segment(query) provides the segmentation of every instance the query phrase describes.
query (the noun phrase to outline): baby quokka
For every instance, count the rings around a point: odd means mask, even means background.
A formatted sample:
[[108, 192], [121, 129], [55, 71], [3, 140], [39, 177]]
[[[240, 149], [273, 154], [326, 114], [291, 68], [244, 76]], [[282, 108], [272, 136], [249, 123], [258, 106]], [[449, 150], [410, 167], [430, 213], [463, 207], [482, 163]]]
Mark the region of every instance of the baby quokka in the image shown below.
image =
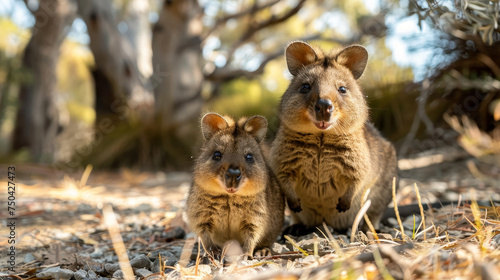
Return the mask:
[[[212, 251], [222, 248], [226, 242], [233, 240], [239, 242], [246, 256], [252, 257], [256, 248], [256, 255], [270, 254], [269, 248], [281, 231], [284, 218], [285, 194], [290, 195], [292, 200], [294, 193], [291, 188], [287, 193], [282, 191], [270, 168], [266, 163], [262, 152], [261, 145], [267, 130], [267, 122], [264, 117], [258, 116], [243, 118], [236, 122], [229, 118], [210, 112], [203, 117], [201, 123], [202, 133], [205, 140], [194, 166], [193, 183], [188, 193], [186, 209], [186, 215], [190, 227], [201, 239], [206, 249]], [[298, 201], [289, 200], [290, 205], [296, 210], [299, 206]]]

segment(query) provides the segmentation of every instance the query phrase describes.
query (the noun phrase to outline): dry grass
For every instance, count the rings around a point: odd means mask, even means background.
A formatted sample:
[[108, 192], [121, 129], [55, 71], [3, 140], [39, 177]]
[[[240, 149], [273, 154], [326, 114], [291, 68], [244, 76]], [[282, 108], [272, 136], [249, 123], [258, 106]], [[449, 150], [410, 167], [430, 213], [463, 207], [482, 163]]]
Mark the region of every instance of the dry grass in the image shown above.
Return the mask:
[[[425, 228], [425, 215], [421, 206], [422, 224], [413, 226], [413, 237], [405, 236], [402, 222], [400, 225], [403, 235], [402, 239], [392, 238], [387, 239], [368, 238], [361, 232], [354, 237], [359, 242], [344, 243], [330, 234], [327, 239], [333, 250], [317, 250], [317, 239], [314, 252], [309, 252], [298, 246], [294, 240], [287, 236], [286, 239], [298, 250], [284, 255], [239, 262], [230, 264], [200, 265], [205, 268], [195, 270], [178, 266], [163, 279], [315, 279], [485, 279], [496, 279], [500, 271], [500, 206], [480, 207], [474, 200], [472, 202], [443, 208], [435, 211], [432, 215], [428, 213], [427, 219], [431, 221], [432, 227]], [[415, 191], [419, 197], [418, 188], [415, 184]]]

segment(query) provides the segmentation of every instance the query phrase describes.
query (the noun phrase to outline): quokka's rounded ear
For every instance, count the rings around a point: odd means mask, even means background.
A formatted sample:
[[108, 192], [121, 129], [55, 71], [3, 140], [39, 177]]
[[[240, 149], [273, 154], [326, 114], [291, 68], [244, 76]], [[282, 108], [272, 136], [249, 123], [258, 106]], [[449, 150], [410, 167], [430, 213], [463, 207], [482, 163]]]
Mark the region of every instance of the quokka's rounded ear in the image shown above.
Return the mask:
[[226, 119], [220, 115], [216, 113], [207, 113], [202, 117], [201, 124], [201, 128], [203, 136], [205, 140], [208, 140], [217, 132], [228, 127], [228, 123]]
[[256, 139], [256, 141], [260, 143], [265, 137], [267, 132], [268, 123], [265, 117], [261, 116], [253, 116], [247, 120], [243, 126], [243, 130], [252, 136]]
[[352, 45], [344, 49], [337, 55], [336, 59], [337, 63], [343, 65], [349, 69], [356, 80], [360, 78], [364, 71], [366, 67], [368, 58], [368, 53], [365, 47], [358, 45]]
[[304, 42], [300, 41], [296, 41], [289, 44], [285, 51], [286, 60], [288, 68], [290, 72], [295, 77], [303, 67], [313, 63], [318, 59], [317, 55], [314, 49], [308, 44]]

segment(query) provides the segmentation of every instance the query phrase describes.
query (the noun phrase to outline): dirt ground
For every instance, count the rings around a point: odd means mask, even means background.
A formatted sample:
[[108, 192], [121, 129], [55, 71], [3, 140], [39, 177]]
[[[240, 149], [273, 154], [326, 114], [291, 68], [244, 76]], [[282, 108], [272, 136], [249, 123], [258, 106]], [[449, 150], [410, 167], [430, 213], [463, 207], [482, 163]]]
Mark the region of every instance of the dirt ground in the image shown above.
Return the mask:
[[[9, 237], [7, 203], [7, 190], [0, 196], [3, 206], [0, 215], [2, 230], [0, 236], [0, 268], [0, 278], [12, 274], [11, 279], [41, 279], [40, 271], [52, 267], [60, 267], [75, 271], [103, 270], [104, 262], [118, 262], [112, 248], [117, 244], [110, 242], [109, 226], [104, 223], [103, 209], [107, 205], [112, 205], [127, 250], [135, 255], [146, 254], [153, 261], [155, 252], [163, 250], [180, 255], [186, 241], [193, 237], [182, 219], [183, 199], [189, 187], [191, 177], [188, 172], [140, 172], [124, 169], [113, 172], [87, 169], [87, 175], [83, 170], [70, 174], [64, 174], [49, 166], [25, 164], [15, 166], [15, 203], [16, 226], [15, 231], [16, 253], [16, 264], [13, 271], [8, 269], [9, 256], [5, 252], [9, 252]], [[397, 198], [399, 206], [417, 203], [415, 185], [417, 185], [424, 204], [440, 201], [469, 202], [473, 199], [484, 202], [500, 201], [500, 167], [487, 165], [457, 149], [445, 149], [426, 153], [399, 161], [401, 178]], [[182, 258], [178, 256], [170, 269], [162, 270], [180, 275], [190, 275], [185, 271], [180, 270], [189, 268], [189, 263], [179, 264]], [[492, 238], [499, 239], [500, 228], [498, 224]], [[210, 273], [202, 274], [198, 271], [192, 275], [213, 276], [213, 267]], [[7, 174], [8, 166], [0, 164], [0, 170]], [[4, 176], [0, 184], [7, 186], [7, 180]], [[96, 274], [106, 280], [104, 272]], [[85, 279], [98, 279], [88, 274]], [[146, 275], [138, 278], [157, 279]], [[155, 273], [167, 278], [169, 274]], [[80, 277], [74, 274], [72, 280]], [[492, 249], [498, 253], [499, 247]], [[387, 231], [391, 228], [390, 222]]]

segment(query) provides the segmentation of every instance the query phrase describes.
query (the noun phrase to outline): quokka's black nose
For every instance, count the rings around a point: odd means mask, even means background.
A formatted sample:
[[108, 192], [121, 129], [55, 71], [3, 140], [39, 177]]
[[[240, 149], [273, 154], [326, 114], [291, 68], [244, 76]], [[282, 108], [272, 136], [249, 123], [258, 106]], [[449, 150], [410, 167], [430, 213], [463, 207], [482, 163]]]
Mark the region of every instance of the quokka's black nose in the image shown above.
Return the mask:
[[241, 172], [239, 168], [230, 168], [226, 171], [225, 175], [227, 179], [236, 179], [237, 181], [241, 179]]
[[333, 102], [328, 99], [318, 99], [315, 105], [316, 116], [318, 120], [323, 120], [328, 121], [330, 118], [331, 114], [333, 111]]

